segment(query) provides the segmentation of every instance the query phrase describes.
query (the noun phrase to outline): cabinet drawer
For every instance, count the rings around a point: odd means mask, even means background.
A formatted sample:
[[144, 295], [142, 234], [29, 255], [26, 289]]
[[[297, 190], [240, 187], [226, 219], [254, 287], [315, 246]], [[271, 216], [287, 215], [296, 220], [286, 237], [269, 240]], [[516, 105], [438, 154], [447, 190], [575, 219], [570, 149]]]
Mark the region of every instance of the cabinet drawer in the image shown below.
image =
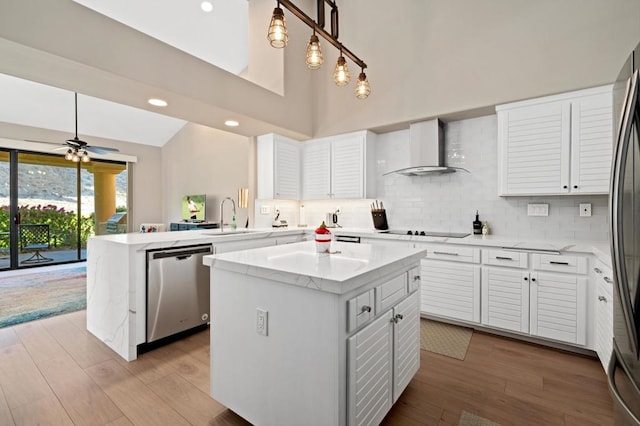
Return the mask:
[[587, 258], [568, 255], [557, 255], [537, 254], [533, 254], [532, 259], [533, 269], [537, 270], [546, 271], [562, 272], [578, 274], [587, 274]]
[[375, 288], [376, 306], [376, 312], [381, 312], [393, 306], [398, 301], [402, 299], [407, 293], [407, 273], [404, 273]]
[[374, 288], [347, 301], [348, 328], [348, 332], [352, 332], [368, 322], [375, 317], [375, 293]]
[[436, 260], [442, 260], [471, 263], [480, 263], [480, 248], [439, 245], [429, 245], [416, 243], [414, 247], [427, 249], [427, 253], [426, 258]]
[[483, 251], [483, 263], [488, 265], [505, 266], [517, 268], [528, 268], [528, 255], [527, 253], [504, 250], [487, 249]]

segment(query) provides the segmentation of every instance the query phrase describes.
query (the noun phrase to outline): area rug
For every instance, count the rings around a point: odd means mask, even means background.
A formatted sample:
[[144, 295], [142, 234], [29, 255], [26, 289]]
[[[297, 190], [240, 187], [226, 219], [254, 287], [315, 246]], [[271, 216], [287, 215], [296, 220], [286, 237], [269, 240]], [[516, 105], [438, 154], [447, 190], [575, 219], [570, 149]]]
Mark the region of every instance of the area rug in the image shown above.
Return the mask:
[[81, 266], [44, 272], [2, 277], [0, 276], [0, 328], [47, 317], [80, 310], [86, 308], [86, 266]]
[[473, 329], [438, 322], [425, 319], [421, 319], [421, 349], [429, 351], [461, 360], [464, 360], [473, 331]]
[[458, 426], [500, 426], [499, 424], [474, 414], [463, 411], [460, 417], [459, 421]]

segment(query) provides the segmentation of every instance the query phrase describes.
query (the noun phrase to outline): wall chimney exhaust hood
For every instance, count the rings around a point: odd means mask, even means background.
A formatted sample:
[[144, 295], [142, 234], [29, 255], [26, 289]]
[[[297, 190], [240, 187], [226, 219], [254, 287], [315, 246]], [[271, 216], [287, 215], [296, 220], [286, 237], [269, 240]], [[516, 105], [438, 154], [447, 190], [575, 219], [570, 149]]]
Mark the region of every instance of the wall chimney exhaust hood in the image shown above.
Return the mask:
[[409, 162], [408, 166], [400, 169], [385, 173], [383, 175], [395, 174], [399, 174], [407, 176], [418, 176], [432, 174], [451, 173], [459, 169], [466, 171], [465, 169], [453, 167], [448, 167], [444, 165], [445, 154], [444, 143], [444, 133], [442, 125], [438, 119], [425, 121], [411, 124], [410, 129], [409, 158]]

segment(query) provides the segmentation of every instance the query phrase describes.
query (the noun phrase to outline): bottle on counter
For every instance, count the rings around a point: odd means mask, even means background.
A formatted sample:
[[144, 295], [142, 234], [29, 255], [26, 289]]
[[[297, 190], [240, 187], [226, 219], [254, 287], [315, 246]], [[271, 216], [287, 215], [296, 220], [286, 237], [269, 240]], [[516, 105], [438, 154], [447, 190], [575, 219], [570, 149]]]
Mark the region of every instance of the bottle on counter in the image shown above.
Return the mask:
[[476, 235], [481, 235], [482, 233], [482, 223], [479, 219], [479, 215], [478, 210], [476, 212], [475, 219], [473, 222], [473, 234]]
[[489, 234], [489, 227], [487, 222], [485, 221], [483, 222], [482, 231], [482, 235], [485, 236]]

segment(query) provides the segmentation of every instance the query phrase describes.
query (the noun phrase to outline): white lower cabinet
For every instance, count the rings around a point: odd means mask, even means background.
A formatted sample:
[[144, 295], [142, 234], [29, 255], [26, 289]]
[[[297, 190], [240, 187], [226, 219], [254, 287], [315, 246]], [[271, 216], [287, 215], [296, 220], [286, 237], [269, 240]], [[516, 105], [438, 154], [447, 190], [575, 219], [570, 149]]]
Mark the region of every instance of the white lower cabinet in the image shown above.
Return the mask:
[[606, 372], [609, 363], [613, 348], [613, 289], [612, 270], [600, 262], [597, 262], [594, 268], [594, 279], [596, 286], [596, 312], [595, 319], [596, 319], [594, 344], [596, 352]]
[[508, 268], [484, 267], [482, 271], [482, 324], [490, 326], [523, 333], [529, 333], [529, 272]]
[[587, 345], [587, 279], [570, 274], [558, 274], [539, 272], [531, 272], [530, 276], [531, 296], [530, 305], [531, 313], [530, 334], [579, 345]]
[[471, 322], [480, 323], [480, 281], [481, 275], [479, 266], [452, 262], [423, 259], [421, 263], [421, 311], [430, 314]]
[[374, 425], [380, 423], [419, 368], [420, 352], [419, 301], [418, 292], [414, 292], [353, 336], [348, 339], [347, 347], [348, 351], [347, 363], [348, 371], [348, 425]]

